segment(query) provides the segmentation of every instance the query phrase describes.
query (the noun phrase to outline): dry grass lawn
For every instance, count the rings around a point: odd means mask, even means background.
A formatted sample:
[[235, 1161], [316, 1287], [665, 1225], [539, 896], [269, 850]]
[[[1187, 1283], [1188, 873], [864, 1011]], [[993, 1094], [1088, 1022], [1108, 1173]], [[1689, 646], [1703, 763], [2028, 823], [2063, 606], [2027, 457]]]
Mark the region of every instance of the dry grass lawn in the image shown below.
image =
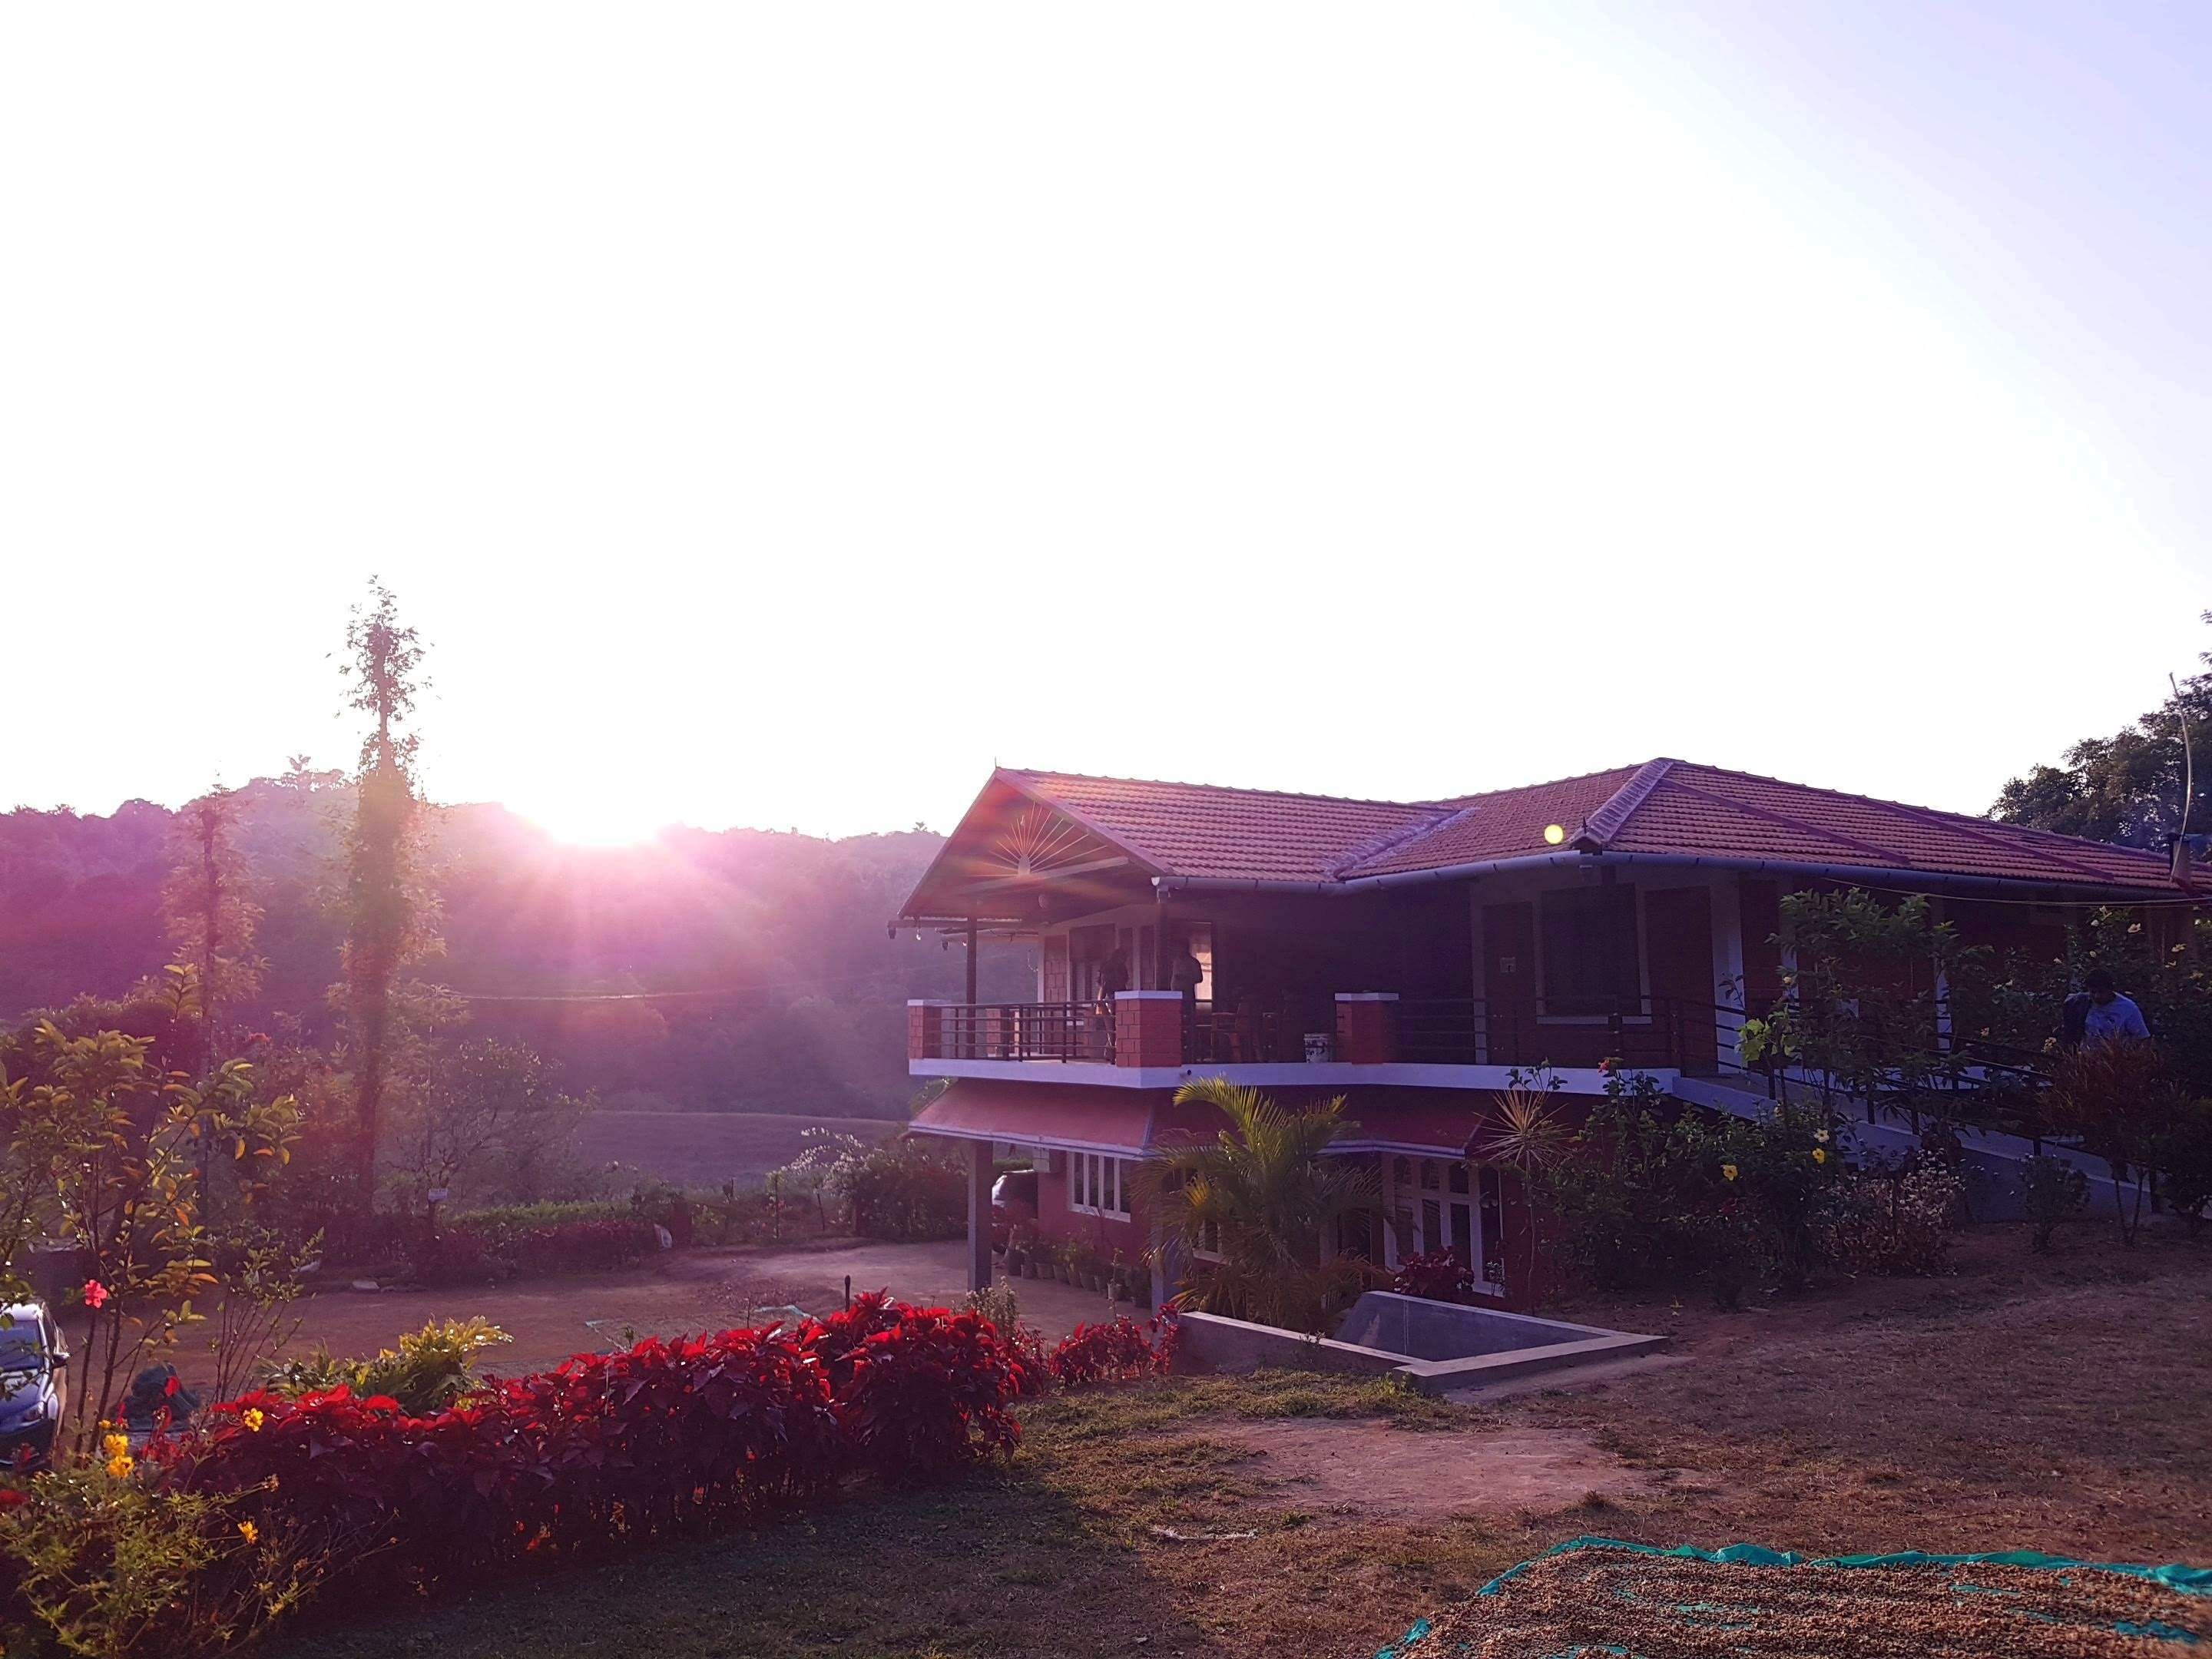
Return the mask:
[[[869, 1497], [764, 1532], [355, 1630], [295, 1638], [284, 1659], [352, 1659], [416, 1652], [444, 1659], [812, 1658], [818, 1656], [1367, 1655], [1516, 1561], [1579, 1533], [1713, 1547], [1744, 1540], [1820, 1553], [2033, 1547], [2097, 1559], [2212, 1565], [2212, 1245], [2163, 1240], [2128, 1254], [2077, 1228], [2054, 1261], [2029, 1257], [2020, 1230], [1994, 1226], [1968, 1239], [1957, 1275], [1928, 1282], [1862, 1281], [1735, 1316], [1662, 1304], [1574, 1310], [1640, 1328], [1674, 1328], [1686, 1363], [1621, 1378], [1592, 1392], [1533, 1392], [1486, 1405], [1427, 1402], [1381, 1386], [1277, 1373], [1250, 1379], [1183, 1379], [1040, 1401], [1025, 1411], [1026, 1442], [1012, 1465], [935, 1492]], [[1532, 1480], [1531, 1468], [1583, 1470], [1595, 1450], [1613, 1478]], [[1377, 1434], [1407, 1436], [1415, 1458], [1375, 1458]], [[1297, 1429], [1297, 1456], [1270, 1456], [1269, 1425]], [[1427, 1481], [1361, 1478], [1386, 1466], [1432, 1470]], [[1341, 1457], [1325, 1455], [1331, 1425], [1341, 1425]]]

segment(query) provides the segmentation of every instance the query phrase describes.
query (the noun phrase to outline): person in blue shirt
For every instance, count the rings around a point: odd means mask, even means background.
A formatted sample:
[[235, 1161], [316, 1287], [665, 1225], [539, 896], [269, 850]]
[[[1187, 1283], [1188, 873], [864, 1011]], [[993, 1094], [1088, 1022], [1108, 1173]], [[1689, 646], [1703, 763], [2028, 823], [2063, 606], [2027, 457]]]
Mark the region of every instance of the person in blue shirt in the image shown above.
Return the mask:
[[2066, 1045], [2070, 1048], [2124, 1037], [2148, 1041], [2151, 1035], [2137, 1003], [2118, 991], [2114, 979], [2106, 969], [2093, 969], [2085, 978], [2083, 990], [2067, 999], [2063, 1010]]

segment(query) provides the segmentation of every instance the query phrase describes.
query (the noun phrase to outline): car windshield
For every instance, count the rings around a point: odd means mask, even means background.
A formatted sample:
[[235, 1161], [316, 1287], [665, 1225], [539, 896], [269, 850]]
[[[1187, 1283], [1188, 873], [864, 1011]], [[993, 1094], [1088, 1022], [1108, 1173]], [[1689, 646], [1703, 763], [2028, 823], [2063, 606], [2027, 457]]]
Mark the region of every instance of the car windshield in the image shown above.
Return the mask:
[[0, 1373], [37, 1370], [46, 1363], [45, 1347], [36, 1326], [19, 1324], [12, 1328], [0, 1330]]

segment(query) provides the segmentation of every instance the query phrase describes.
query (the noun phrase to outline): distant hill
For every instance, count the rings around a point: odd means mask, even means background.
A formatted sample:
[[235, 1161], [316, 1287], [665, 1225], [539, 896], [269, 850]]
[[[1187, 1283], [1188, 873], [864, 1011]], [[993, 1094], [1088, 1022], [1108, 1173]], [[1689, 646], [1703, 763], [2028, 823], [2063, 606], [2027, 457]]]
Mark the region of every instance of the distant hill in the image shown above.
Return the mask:
[[[477, 1027], [521, 1036], [566, 1066], [569, 1087], [596, 1090], [615, 1108], [900, 1116], [912, 1091], [903, 1063], [905, 1000], [962, 994], [961, 952], [885, 925], [943, 839], [921, 830], [830, 840], [778, 832], [678, 830], [644, 848], [564, 847], [496, 804], [441, 810], [430, 848], [447, 953], [418, 970], [422, 978], [489, 999], [472, 1005]], [[159, 906], [173, 813], [133, 800], [106, 817], [24, 808], [0, 815], [0, 1019], [64, 1003], [79, 992], [117, 996], [167, 958]], [[240, 837], [265, 914], [258, 945], [269, 964], [258, 1017], [296, 1016], [312, 1036], [331, 1031], [325, 991], [337, 977], [343, 922], [329, 901], [337, 890], [336, 857], [353, 802], [350, 788], [328, 773], [254, 781], [240, 790]], [[985, 951], [985, 995], [1018, 998], [1030, 981], [1020, 951]], [[637, 993], [706, 993], [643, 1000]]]

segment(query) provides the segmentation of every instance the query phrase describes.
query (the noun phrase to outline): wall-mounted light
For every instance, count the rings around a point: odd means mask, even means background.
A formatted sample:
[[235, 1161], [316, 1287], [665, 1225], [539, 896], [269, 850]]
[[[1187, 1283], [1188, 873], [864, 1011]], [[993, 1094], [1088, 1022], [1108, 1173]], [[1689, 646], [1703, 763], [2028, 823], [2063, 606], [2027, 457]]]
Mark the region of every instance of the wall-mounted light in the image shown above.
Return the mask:
[[1565, 831], [1563, 825], [1554, 823], [1547, 825], [1543, 832], [1544, 840], [1548, 845], [1556, 846], [1562, 845], [1565, 839]]

